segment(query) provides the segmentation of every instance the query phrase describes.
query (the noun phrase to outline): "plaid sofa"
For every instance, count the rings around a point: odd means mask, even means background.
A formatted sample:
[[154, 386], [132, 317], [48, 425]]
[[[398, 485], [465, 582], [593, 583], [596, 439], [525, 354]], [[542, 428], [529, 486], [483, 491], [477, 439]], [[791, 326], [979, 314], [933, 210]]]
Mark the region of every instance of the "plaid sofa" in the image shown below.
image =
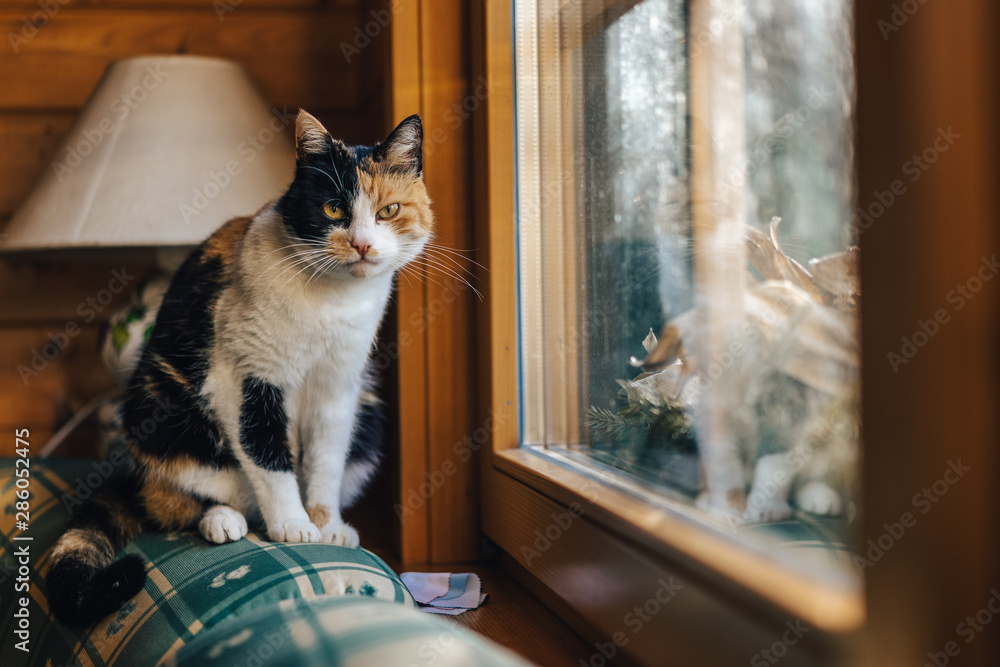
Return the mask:
[[[36, 459], [30, 463], [30, 519], [27, 531], [17, 530], [16, 483], [14, 460], [0, 460], [0, 648], [0, 665], [15, 666], [202, 664], [280, 665], [411, 665], [418, 651], [442, 637], [450, 639], [450, 649], [435, 660], [435, 665], [524, 665], [501, 649], [459, 630], [454, 624], [417, 611], [412, 597], [396, 574], [382, 560], [368, 551], [328, 545], [270, 543], [256, 533], [228, 545], [210, 545], [194, 533], [143, 534], [122, 552], [139, 554], [148, 563], [146, 588], [117, 613], [82, 631], [66, 627], [51, 618], [46, 600], [44, 575], [52, 546], [63, 531], [76, 490], [90, 489], [103, 482], [109, 466], [86, 461]], [[18, 650], [20, 620], [13, 614], [27, 596], [29, 651]], [[20, 562], [14, 554], [28, 546], [27, 593], [17, 592]], [[477, 656], [473, 662], [452, 662], [463, 656]], [[31, 541], [13, 539], [17, 536], [31, 536]], [[280, 653], [281, 660], [265, 657]]]

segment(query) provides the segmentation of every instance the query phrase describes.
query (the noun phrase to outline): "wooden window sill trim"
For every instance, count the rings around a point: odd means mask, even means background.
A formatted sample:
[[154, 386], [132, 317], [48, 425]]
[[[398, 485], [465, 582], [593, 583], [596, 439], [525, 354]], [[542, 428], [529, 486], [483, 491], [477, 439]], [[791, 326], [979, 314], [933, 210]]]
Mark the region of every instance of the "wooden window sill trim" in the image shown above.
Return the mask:
[[[753, 614], [765, 614], [777, 621], [796, 619], [832, 635], [851, 633], [863, 625], [865, 616], [862, 592], [851, 586], [822, 583], [784, 567], [765, 553], [742, 545], [722, 534], [708, 530], [704, 519], [696, 520], [690, 508], [679, 503], [665, 511], [641, 499], [618, 482], [613, 486], [598, 478], [581, 475], [568, 467], [569, 460], [554, 452], [538, 453], [530, 449], [514, 448], [496, 452], [493, 459], [495, 469], [564, 507], [577, 503], [582, 510], [581, 517], [627, 541], [652, 558], [696, 581], [706, 589], [735, 602]], [[524, 564], [521, 554], [513, 553], [514, 557]]]

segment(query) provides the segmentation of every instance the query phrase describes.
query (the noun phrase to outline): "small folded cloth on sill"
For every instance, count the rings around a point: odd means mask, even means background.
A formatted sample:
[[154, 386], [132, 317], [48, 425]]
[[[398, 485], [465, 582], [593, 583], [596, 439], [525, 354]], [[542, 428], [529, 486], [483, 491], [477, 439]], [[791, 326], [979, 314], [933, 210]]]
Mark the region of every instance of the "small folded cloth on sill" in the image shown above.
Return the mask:
[[423, 611], [436, 614], [457, 615], [478, 607], [489, 597], [481, 591], [481, 582], [479, 576], [473, 573], [437, 573], [405, 572], [399, 576]]

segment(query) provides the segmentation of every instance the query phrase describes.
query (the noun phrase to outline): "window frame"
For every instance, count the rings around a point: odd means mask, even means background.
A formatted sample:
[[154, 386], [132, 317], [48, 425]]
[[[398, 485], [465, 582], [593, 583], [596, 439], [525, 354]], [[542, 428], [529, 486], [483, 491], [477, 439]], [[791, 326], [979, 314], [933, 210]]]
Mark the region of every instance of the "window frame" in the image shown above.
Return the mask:
[[[941, 161], [873, 222], [861, 225], [862, 327], [862, 507], [858, 544], [868, 548], [911, 504], [911, 496], [940, 477], [948, 459], [960, 459], [973, 470], [864, 574], [864, 627], [840, 633], [809, 631], [807, 645], [786, 654], [780, 664], [831, 664], [873, 666], [927, 663], [928, 653], [955, 649], [956, 624], [983, 606], [1000, 576], [1000, 532], [995, 509], [999, 505], [1000, 413], [988, 406], [1000, 405], [1000, 300], [986, 295], [972, 301], [937, 334], [932, 345], [898, 373], [886, 363], [886, 351], [898, 349], [900, 337], [943, 305], [946, 293], [980, 266], [983, 253], [1000, 247], [1000, 198], [994, 184], [1000, 173], [1000, 45], [991, 29], [1000, 19], [1000, 6], [991, 0], [970, 0], [959, 5], [926, 3], [901, 26], [891, 22], [896, 0], [854, 3], [857, 94], [855, 153], [860, 208], [867, 209], [901, 173], [902, 166], [950, 125], [964, 137]], [[529, 568], [519, 563], [515, 553], [550, 522], [546, 511], [565, 511], [580, 498], [570, 482], [532, 481], [532, 462], [503, 462], [518, 455], [516, 323], [512, 44], [511, 0], [473, 2], [473, 76], [483, 75], [493, 90], [475, 124], [477, 238], [486, 298], [478, 307], [479, 348], [478, 383], [481, 417], [506, 414], [508, 419], [493, 422], [491, 443], [481, 451], [480, 490], [483, 529], [500, 545], [502, 562], [546, 603], [595, 645], [592, 664], [623, 627], [621, 606], [581, 597], [580, 589], [617, 590], [633, 605], [648, 599], [659, 572], [681, 572], [692, 577], [693, 600], [685, 608], [679, 595], [621, 649], [634, 662], [645, 664], [745, 664], [779, 641], [787, 627], [771, 614], [756, 616], [763, 601], [718, 575], [702, 577], [676, 557], [658, 555], [641, 528], [591, 508]], [[959, 638], [961, 656], [948, 664], [993, 665], [1000, 654], [1000, 636], [992, 627], [967, 644]], [[638, 562], [647, 566], [642, 575], [628, 571]]]
[[[492, 89], [476, 154], [486, 154], [486, 167], [479, 180], [481, 205], [490, 224], [480, 232], [477, 245], [487, 249], [489, 299], [482, 314], [490, 334], [482, 357], [485, 369], [484, 410], [501, 417], [492, 433], [491, 446], [481, 459], [483, 532], [500, 546], [511, 569], [544, 598], [563, 609], [583, 633], [606, 641], [623, 631], [621, 650], [639, 662], [656, 663], [666, 644], [703, 665], [745, 660], [781, 637], [788, 624], [800, 619], [814, 630], [801, 638], [800, 664], [836, 664], [865, 618], [864, 602], [859, 592], [839, 590], [787, 571], [764, 554], [750, 551], [722, 537], [703, 531], [677, 515], [652, 507], [621, 483], [604, 484], [599, 474], [588, 475], [520, 446], [518, 415], [520, 395], [518, 383], [517, 239], [513, 2], [487, 2], [484, 14], [484, 71]], [[656, 582], [672, 580], [682, 581], [685, 591], [648, 621], [658, 629], [631, 635], [625, 627], [629, 605], [656, 596]], [[727, 173], [726, 156], [716, 156], [704, 148], [709, 137], [696, 135], [692, 140], [703, 168], [692, 173], [698, 190], [713, 191], [715, 173]], [[711, 107], [710, 98], [725, 91], [713, 90], [704, 70], [715, 65], [704, 59], [692, 65], [692, 87], [701, 86], [701, 104]], [[585, 14], [618, 15], [622, 2], [583, 2]], [[710, 21], [708, 0], [691, 0], [691, 21]], [[709, 233], [712, 223], [705, 210], [695, 211], [696, 233]], [[725, 643], [709, 627], [727, 627]], [[724, 290], [733, 277], [727, 271], [716, 289]], [[607, 596], [589, 594], [593, 589], [609, 591]], [[786, 664], [798, 664], [789, 653]]]

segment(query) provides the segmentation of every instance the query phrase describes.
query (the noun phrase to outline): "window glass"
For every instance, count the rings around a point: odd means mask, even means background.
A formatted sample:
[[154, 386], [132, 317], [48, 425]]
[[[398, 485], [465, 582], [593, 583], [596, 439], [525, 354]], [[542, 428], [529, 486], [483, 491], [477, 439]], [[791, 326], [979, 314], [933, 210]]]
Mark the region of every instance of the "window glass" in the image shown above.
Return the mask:
[[845, 0], [709, 1], [651, 0], [629, 3], [536, 1], [516, 3], [516, 38], [520, 353], [523, 444], [586, 471], [610, 472], [652, 502], [757, 547], [763, 546], [818, 576], [851, 579], [849, 551], [854, 521], [858, 472], [857, 250], [852, 246], [853, 158], [852, 148], [853, 80], [851, 4]]

